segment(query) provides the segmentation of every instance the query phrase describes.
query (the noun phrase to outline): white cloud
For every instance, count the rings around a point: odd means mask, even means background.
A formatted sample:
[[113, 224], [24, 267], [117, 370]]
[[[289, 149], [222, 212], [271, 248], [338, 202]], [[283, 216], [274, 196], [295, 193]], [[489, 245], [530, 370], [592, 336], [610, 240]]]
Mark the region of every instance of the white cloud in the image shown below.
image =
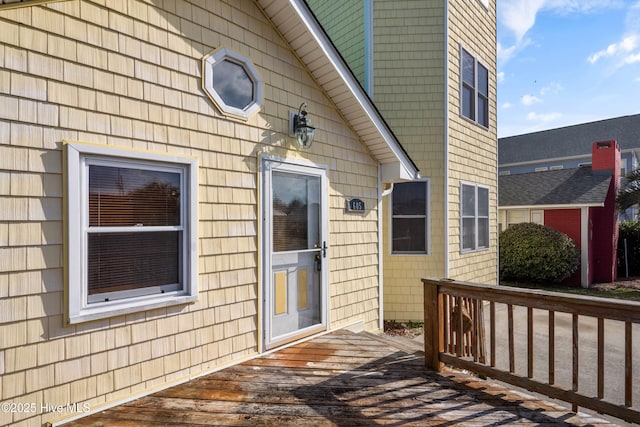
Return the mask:
[[635, 63], [640, 61], [640, 1], [637, 1], [628, 7], [625, 18], [625, 31], [620, 40], [588, 56], [587, 60], [592, 64], [602, 60], [608, 59], [612, 65], [614, 70], [623, 66]]
[[526, 106], [529, 106], [543, 101], [539, 98], [534, 95], [527, 94], [521, 97], [521, 103]]
[[632, 64], [638, 62], [640, 62], [640, 52], [637, 53], [629, 55], [623, 59], [624, 64]]
[[[604, 9], [627, 7], [628, 3], [624, 0], [499, 0], [498, 14], [498, 18], [501, 24], [512, 32], [516, 39], [517, 43], [523, 40], [524, 36], [535, 24], [537, 14], [541, 11], [546, 10], [558, 14], [587, 13], [592, 13]], [[638, 7], [640, 2], [631, 7]]]
[[526, 119], [530, 121], [548, 122], [552, 121], [557, 120], [562, 117], [562, 114], [556, 112], [540, 114], [535, 112], [531, 112], [527, 114]]
[[588, 61], [593, 64], [602, 58], [611, 57], [622, 54], [627, 54], [634, 51], [638, 47], [638, 43], [640, 40], [638, 36], [634, 34], [625, 37], [617, 43], [611, 44], [605, 49], [599, 51], [593, 54], [588, 57]]
[[516, 39], [516, 44], [520, 43], [527, 32], [534, 26], [537, 13], [541, 10], [545, 3], [545, 0], [518, 0], [504, 1], [500, 2], [498, 10], [500, 20], [503, 25], [512, 32]]
[[593, 13], [603, 9], [620, 8], [629, 6], [627, 0], [547, 0], [544, 7], [560, 14], [583, 13]]
[[529, 38], [525, 38], [518, 43], [513, 45], [506, 48], [499, 42], [497, 44], [497, 58], [500, 63], [504, 63], [513, 57], [519, 52], [523, 50], [533, 42]]
[[[518, 52], [523, 50], [527, 46], [533, 43], [526, 35], [534, 26], [538, 14], [543, 11], [562, 15], [580, 13], [594, 13], [604, 9], [630, 7], [626, 0], [498, 0], [498, 26], [505, 28], [510, 35], [513, 41], [506, 44], [503, 32], [499, 31], [501, 39], [498, 43], [498, 60], [504, 63], [513, 57]], [[627, 27], [630, 21], [636, 21], [640, 24], [640, 14], [638, 19], [627, 18]], [[637, 9], [640, 13], [640, 0], [630, 9]]]
[[512, 104], [508, 102], [506, 102], [501, 105], [502, 110], [503, 109], [510, 109], [512, 106]]
[[505, 73], [503, 72], [498, 72], [496, 78], [497, 76], [497, 82], [503, 82], [505, 77]]

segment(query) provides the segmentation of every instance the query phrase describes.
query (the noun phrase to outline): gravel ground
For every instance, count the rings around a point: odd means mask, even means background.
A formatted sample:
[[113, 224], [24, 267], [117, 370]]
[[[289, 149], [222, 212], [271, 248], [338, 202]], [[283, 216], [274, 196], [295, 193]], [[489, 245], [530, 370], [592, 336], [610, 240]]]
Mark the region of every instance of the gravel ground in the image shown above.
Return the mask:
[[612, 290], [620, 288], [627, 288], [640, 289], [640, 277], [632, 277], [627, 279], [623, 278], [615, 282], [607, 283], [595, 284], [591, 286], [592, 288], [606, 290]]

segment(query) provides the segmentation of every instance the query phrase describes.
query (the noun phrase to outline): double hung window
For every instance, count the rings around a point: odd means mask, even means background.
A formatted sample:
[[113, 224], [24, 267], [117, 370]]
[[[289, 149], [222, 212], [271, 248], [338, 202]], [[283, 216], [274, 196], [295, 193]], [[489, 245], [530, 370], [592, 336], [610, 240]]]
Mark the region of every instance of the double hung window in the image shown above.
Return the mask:
[[193, 301], [197, 297], [196, 208], [196, 181], [197, 165], [193, 159], [139, 153], [67, 142], [68, 230], [69, 323], [73, 323], [169, 305]]
[[468, 119], [486, 128], [489, 128], [489, 76], [488, 69], [478, 62], [476, 58], [463, 48], [461, 48], [461, 114]]
[[461, 245], [461, 252], [467, 252], [489, 248], [489, 192], [488, 188], [483, 186], [463, 183], [461, 186]]
[[416, 181], [412, 182], [395, 184], [392, 194], [392, 253], [397, 254], [424, 254], [428, 253], [429, 236], [428, 215], [429, 198], [428, 187], [429, 189], [428, 181]]

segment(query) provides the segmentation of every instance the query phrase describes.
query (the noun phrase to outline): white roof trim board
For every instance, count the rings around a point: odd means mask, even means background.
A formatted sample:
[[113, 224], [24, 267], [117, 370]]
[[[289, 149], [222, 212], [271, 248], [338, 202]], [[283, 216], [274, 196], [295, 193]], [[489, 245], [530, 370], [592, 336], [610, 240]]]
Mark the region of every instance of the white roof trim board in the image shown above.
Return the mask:
[[255, 0], [267, 16], [307, 67], [367, 146], [376, 160], [381, 164], [383, 181], [413, 180], [420, 177], [417, 167], [405, 151], [371, 100], [362, 88], [351, 71], [303, 0]]

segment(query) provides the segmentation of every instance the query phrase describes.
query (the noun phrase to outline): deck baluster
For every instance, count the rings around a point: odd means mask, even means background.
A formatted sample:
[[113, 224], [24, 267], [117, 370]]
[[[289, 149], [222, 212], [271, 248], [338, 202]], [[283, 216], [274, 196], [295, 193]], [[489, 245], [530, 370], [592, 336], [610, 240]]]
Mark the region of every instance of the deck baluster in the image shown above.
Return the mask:
[[[633, 406], [633, 330], [640, 325], [640, 302], [613, 300], [537, 290], [524, 290], [501, 286], [466, 283], [449, 280], [423, 279], [425, 287], [425, 364], [439, 371], [446, 364], [507, 383], [569, 403], [576, 412], [579, 406], [610, 415], [626, 421], [635, 422], [640, 418], [640, 410]], [[579, 324], [582, 318], [597, 319], [597, 397], [580, 392]], [[612, 381], [610, 377], [616, 375], [605, 375], [605, 356], [616, 347], [606, 348], [605, 329], [609, 327], [607, 320], [621, 321], [625, 324], [624, 335], [624, 349], [620, 352], [625, 364], [624, 372], [617, 370], [616, 387], [624, 381], [624, 403], [621, 395], [618, 402], [605, 400], [605, 387]], [[535, 323], [534, 310], [543, 310], [548, 312], [548, 383], [535, 378], [535, 357], [542, 349], [535, 347]], [[567, 360], [566, 368], [572, 377], [572, 388], [556, 384], [556, 360], [561, 366], [565, 358], [556, 358], [556, 335], [563, 331], [572, 335], [572, 359]], [[526, 348], [527, 352], [527, 375], [516, 374], [516, 363], [520, 366], [522, 356], [520, 351], [516, 362], [515, 340], [520, 336], [520, 327], [517, 338], [514, 323], [514, 306], [527, 308]], [[483, 306], [486, 300], [489, 304], [489, 317], [490, 359], [486, 362]], [[506, 307], [507, 338], [500, 332], [500, 343], [496, 332], [498, 316], [502, 315], [502, 307]], [[509, 367], [497, 367], [499, 347], [505, 341]], [[570, 314], [572, 320], [567, 328], [556, 320], [555, 312]], [[497, 313], [496, 304], [500, 304], [501, 314]], [[437, 302], [428, 302], [431, 295]], [[470, 310], [464, 313], [463, 307]]]
[[[577, 313], [573, 313], [572, 318], [572, 335], [573, 351], [572, 378], [573, 376], [572, 385], [572, 390], [577, 393], [579, 385], [579, 331], [578, 322], [579, 318]], [[576, 413], [578, 409], [578, 406], [575, 402], [572, 405], [572, 410]]]
[[548, 359], [549, 366], [548, 367], [548, 371], [549, 375], [548, 382], [551, 386], [555, 384], [555, 311], [550, 310], [548, 314], [548, 338], [549, 342]]
[[597, 376], [597, 394], [599, 399], [604, 399], [604, 351], [605, 347], [604, 336], [604, 318], [598, 316], [597, 335]]
[[632, 324], [628, 320], [625, 324], [625, 406], [630, 407], [632, 406], [632, 388], [633, 384], [632, 371], [632, 351], [633, 347], [632, 338]]
[[514, 332], [513, 306], [514, 305], [508, 304], [507, 308], [508, 312], [508, 332], [509, 370], [510, 374], [515, 372], [515, 367]]
[[534, 351], [533, 338], [534, 337], [533, 330], [533, 307], [527, 307], [527, 370], [527, 374], [528, 378], [533, 378], [534, 359], [533, 355]]

